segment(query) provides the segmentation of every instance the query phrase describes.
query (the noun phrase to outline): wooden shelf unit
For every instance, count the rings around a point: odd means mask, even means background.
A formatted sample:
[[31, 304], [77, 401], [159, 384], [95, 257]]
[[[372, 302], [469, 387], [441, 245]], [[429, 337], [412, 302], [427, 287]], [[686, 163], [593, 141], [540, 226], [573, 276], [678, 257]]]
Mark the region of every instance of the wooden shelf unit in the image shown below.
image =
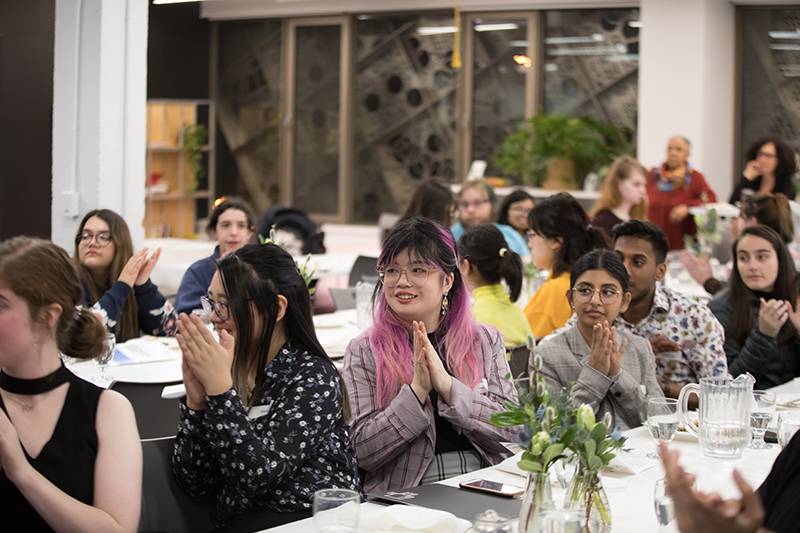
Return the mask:
[[[146, 203], [144, 225], [146, 236], [150, 238], [166, 237], [195, 238], [198, 219], [207, 217], [214, 199], [214, 170], [212, 162], [214, 133], [212, 102], [205, 100], [150, 100], [147, 104], [147, 134], [145, 191]], [[198, 181], [191, 176], [188, 155], [184, 148], [184, 136], [185, 126], [201, 124], [206, 127], [208, 137], [207, 144], [201, 148], [206, 175]]]

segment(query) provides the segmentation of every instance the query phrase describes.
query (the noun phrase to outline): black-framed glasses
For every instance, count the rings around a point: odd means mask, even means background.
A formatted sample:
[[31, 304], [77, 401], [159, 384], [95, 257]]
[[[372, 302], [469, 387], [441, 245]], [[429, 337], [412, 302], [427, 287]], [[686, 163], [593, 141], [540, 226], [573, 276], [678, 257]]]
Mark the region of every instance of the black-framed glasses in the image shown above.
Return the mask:
[[79, 244], [88, 245], [94, 240], [99, 247], [105, 247], [112, 242], [112, 238], [110, 232], [106, 231], [95, 233], [85, 230], [79, 234], [78, 238]]
[[208, 317], [213, 311], [219, 319], [221, 321], [225, 321], [229, 319], [230, 313], [229, 303], [225, 302], [219, 302], [212, 299], [206, 295], [200, 297], [200, 299], [202, 308]]
[[435, 270], [433, 267], [424, 265], [416, 265], [406, 268], [402, 268], [391, 265], [377, 270], [379, 278], [385, 287], [392, 288], [397, 286], [403, 274], [405, 273], [407, 281], [412, 285], [417, 287], [424, 284], [432, 271]]
[[581, 286], [570, 289], [572, 290], [574, 300], [579, 303], [589, 303], [593, 298], [595, 293], [598, 293], [602, 304], [612, 304], [616, 302], [621, 295], [620, 291], [613, 287], [605, 287], [595, 288], [588, 286]]

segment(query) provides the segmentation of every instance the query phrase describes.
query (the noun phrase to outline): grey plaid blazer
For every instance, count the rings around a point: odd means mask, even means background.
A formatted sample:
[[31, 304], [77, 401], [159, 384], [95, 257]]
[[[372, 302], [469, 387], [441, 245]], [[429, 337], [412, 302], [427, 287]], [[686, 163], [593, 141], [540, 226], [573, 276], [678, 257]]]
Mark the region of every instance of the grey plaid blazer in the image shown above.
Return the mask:
[[620, 374], [612, 378], [601, 373], [588, 365], [590, 348], [576, 326], [562, 328], [546, 338], [534, 349], [542, 358], [542, 373], [548, 388], [551, 392], [557, 392], [571, 383], [576, 383], [575, 393], [577, 401], [592, 405], [598, 418], [609, 412], [613, 415], [614, 425], [622, 430], [640, 426], [646, 419], [646, 402], [648, 397], [664, 396], [655, 376], [655, 358], [648, 340], [617, 328], [617, 343], [624, 337], [627, 341]]

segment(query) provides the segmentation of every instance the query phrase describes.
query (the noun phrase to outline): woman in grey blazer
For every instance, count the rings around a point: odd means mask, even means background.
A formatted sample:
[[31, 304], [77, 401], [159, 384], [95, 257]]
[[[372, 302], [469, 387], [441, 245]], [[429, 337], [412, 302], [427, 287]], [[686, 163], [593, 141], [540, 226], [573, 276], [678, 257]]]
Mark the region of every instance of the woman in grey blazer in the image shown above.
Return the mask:
[[655, 377], [655, 358], [648, 340], [611, 326], [618, 315], [626, 310], [631, 298], [628, 273], [618, 255], [610, 251], [597, 249], [581, 257], [571, 270], [570, 289], [566, 295], [577, 317], [575, 325], [562, 328], [543, 340], [536, 350], [543, 362], [542, 373], [551, 392], [557, 392], [574, 382], [576, 401], [592, 405], [598, 417], [609, 411], [614, 417], [613, 424], [621, 430], [641, 425], [645, 419], [647, 397], [664, 396]]

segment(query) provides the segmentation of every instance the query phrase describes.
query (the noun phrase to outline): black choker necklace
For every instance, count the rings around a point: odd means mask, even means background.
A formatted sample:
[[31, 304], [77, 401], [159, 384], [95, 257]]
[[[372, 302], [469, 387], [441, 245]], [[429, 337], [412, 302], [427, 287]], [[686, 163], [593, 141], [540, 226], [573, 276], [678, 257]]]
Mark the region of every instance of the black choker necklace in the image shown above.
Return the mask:
[[70, 372], [63, 364], [55, 371], [48, 375], [40, 378], [30, 379], [23, 379], [10, 376], [0, 370], [0, 388], [11, 393], [23, 395], [34, 395], [43, 393], [51, 390], [67, 382], [70, 376]]

